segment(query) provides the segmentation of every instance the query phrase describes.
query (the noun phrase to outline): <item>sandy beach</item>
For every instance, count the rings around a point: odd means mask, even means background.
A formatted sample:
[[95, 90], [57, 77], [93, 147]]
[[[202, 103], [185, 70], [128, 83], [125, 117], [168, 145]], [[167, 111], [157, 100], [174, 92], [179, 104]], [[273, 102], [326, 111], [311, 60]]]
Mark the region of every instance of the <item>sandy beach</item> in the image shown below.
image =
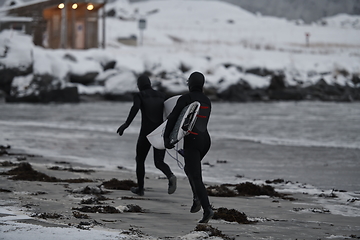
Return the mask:
[[[9, 175], [1, 175], [0, 189], [1, 193], [0, 219], [1, 239], [28, 239], [30, 231], [23, 231], [13, 223], [57, 229], [61, 229], [66, 239], [77, 239], [68, 234], [69, 229], [79, 229], [79, 231], [94, 231], [101, 229], [115, 235], [134, 237], [133, 239], [151, 238], [158, 239], [202, 239], [207, 237], [209, 233], [202, 235], [191, 235], [197, 226], [197, 222], [201, 217], [201, 211], [192, 215], [189, 211], [191, 204], [191, 192], [186, 178], [179, 176], [177, 191], [171, 195], [167, 195], [167, 180], [156, 174], [147, 174], [145, 196], [140, 197], [127, 190], [106, 189], [103, 184], [111, 179], [136, 181], [134, 172], [124, 169], [104, 170], [71, 163], [71, 169], [68, 162], [31, 155], [19, 149], [10, 148], [4, 150], [0, 157], [1, 166], [1, 172], [7, 172], [26, 163], [30, 163], [33, 170], [57, 178], [57, 182], [37, 181], [11, 180]], [[221, 208], [234, 209], [245, 214], [251, 223], [244, 224], [217, 219], [210, 220], [207, 227], [219, 230], [223, 235], [222, 239], [335, 239], [360, 238], [360, 216], [354, 217], [335, 215], [325, 208], [310, 194], [293, 193], [285, 198], [280, 197], [260, 196], [209, 197], [215, 210]], [[92, 182], [72, 183], [67, 179], [86, 179]], [[101, 213], [105, 208], [118, 209], [119, 213]], [[86, 207], [95, 207], [103, 206], [93, 213], [85, 211]], [[134, 212], [128, 212], [130, 205], [140, 207]], [[206, 183], [208, 187], [217, 184]], [[36, 239], [42, 239], [41, 235]]]
[[[136, 183], [135, 171], [134, 150], [139, 127], [138, 118], [121, 138], [115, 132], [121, 119], [125, 119], [130, 103], [109, 103], [101, 102], [72, 105], [18, 105], [2, 104], [0, 119], [0, 143], [1, 147], [0, 162], [0, 239], [8, 240], [51, 239], [142, 239], [207, 239], [254, 239], [355, 239], [360, 237], [359, 164], [360, 151], [356, 146], [358, 120], [357, 107], [353, 105], [303, 103], [299, 104], [286, 103], [237, 105], [215, 104], [211, 125], [214, 140], [209, 154], [203, 161], [203, 174], [207, 188], [216, 189], [221, 184], [230, 183], [234, 185], [223, 185], [221, 189], [232, 197], [210, 196], [210, 201], [218, 217], [205, 225], [197, 225], [203, 213], [190, 213], [192, 197], [189, 185], [184, 173], [168, 155], [165, 160], [178, 177], [178, 188], [174, 194], [167, 195], [167, 181], [159, 170], [155, 168], [150, 153], [146, 162], [145, 196], [139, 197], [131, 193], [128, 186], [117, 187], [117, 182]], [[258, 140], [237, 139], [237, 135], [244, 133], [255, 134], [259, 128], [273, 138], [278, 133], [293, 136], [302, 143], [290, 145], [267, 143], [268, 138], [263, 137]], [[236, 186], [248, 182], [251, 186], [245, 194], [240, 194]], [[339, 144], [325, 143], [326, 136], [337, 136]], [[264, 185], [269, 185], [276, 192], [263, 191], [253, 192]], [[309, 109], [319, 113], [321, 121], [306, 113]], [[294, 110], [286, 112], [292, 120], [288, 121], [282, 117], [284, 108]], [[115, 188], [104, 184], [115, 179]], [[227, 115], [226, 125], [221, 124], [223, 115]], [[223, 111], [229, 108], [234, 115]], [[354, 113], [343, 119], [350, 110]], [[31, 173], [24, 177], [19, 173]], [[219, 211], [227, 211], [224, 217]], [[347, 138], [342, 139], [345, 130]], [[279, 140], [287, 138], [280, 136]]]

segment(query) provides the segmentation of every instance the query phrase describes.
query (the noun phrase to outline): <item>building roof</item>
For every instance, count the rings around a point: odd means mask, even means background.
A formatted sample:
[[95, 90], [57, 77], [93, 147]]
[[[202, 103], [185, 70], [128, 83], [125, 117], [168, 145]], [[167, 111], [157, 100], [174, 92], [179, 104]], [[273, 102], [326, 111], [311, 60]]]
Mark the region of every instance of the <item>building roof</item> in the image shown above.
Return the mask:
[[32, 22], [33, 20], [33, 18], [29, 17], [21, 17], [5, 16], [0, 16], [0, 22]]

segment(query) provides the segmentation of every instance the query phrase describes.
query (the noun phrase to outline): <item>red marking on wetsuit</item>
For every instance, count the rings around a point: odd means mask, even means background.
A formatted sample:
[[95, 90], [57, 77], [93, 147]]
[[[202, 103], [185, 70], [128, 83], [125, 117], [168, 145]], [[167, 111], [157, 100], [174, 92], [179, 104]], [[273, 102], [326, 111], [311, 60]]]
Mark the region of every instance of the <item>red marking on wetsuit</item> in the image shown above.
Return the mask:
[[200, 106], [200, 109], [208, 109], [210, 107], [206, 106]]
[[189, 133], [194, 135], [198, 135], [199, 134], [191, 131], [186, 131]]
[[206, 118], [208, 116], [198, 115], [197, 116], [197, 117], [202, 118]]

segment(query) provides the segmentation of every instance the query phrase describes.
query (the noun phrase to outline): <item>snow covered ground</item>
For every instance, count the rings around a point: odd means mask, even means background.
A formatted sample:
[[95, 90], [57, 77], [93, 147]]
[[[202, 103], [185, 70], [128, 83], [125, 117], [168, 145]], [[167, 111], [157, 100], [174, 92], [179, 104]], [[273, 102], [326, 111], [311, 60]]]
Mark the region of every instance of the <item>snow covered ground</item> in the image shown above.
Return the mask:
[[[34, 47], [29, 37], [7, 31], [0, 33], [0, 52], [3, 56], [7, 48], [6, 58], [0, 58], [0, 63], [8, 68], [25, 68], [34, 63], [34, 69], [30, 76], [16, 78], [12, 85], [24, 90], [23, 94], [30, 91], [28, 87], [34, 75], [54, 75], [57, 84], [69, 85], [69, 75], [81, 75], [91, 72], [99, 73], [93, 86], [79, 86], [80, 93], [107, 92], [119, 94], [136, 90], [135, 76], [146, 71], [152, 73], [151, 80], [162, 81], [162, 85], [174, 92], [180, 92], [186, 89], [185, 81], [192, 71], [200, 71], [206, 74], [208, 87], [213, 87], [220, 92], [229, 86], [242, 80], [248, 82], [254, 89], [269, 86], [269, 76], [259, 76], [247, 71], [256, 68], [283, 72], [289, 85], [307, 85], [312, 84], [323, 78], [327, 83], [353, 86], [352, 77], [360, 75], [360, 16], [339, 15], [326, 19], [327, 25], [316, 24], [306, 25], [278, 18], [256, 15], [230, 4], [217, 1], [149, 1], [130, 4], [127, 0], [120, 0], [107, 4], [106, 11], [114, 10], [115, 16], [106, 18], [106, 49], [74, 50], [51, 50]], [[120, 43], [117, 39], [130, 37], [137, 36], [138, 42], [143, 44], [136, 46], [127, 46]], [[142, 18], [146, 19], [146, 28], [141, 35], [137, 21]], [[103, 70], [103, 66], [110, 61], [116, 61], [115, 69]], [[308, 46], [306, 40], [307, 33], [309, 37]], [[139, 40], [142, 34], [143, 40]]]

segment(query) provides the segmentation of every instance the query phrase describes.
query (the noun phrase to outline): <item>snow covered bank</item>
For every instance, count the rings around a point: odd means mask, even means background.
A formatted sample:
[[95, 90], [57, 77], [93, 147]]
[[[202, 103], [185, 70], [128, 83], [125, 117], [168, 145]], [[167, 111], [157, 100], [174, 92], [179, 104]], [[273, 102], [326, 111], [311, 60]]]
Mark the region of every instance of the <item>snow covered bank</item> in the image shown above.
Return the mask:
[[[282, 19], [255, 15], [236, 6], [222, 2], [214, 1], [150, 1], [131, 4], [125, 0], [109, 3], [106, 8], [109, 16], [106, 21], [107, 49], [75, 50], [51, 50], [39, 48], [32, 45], [30, 38], [13, 32], [1, 32], [0, 37], [0, 68], [1, 74], [0, 87], [10, 96], [17, 100], [32, 95], [38, 96], [41, 90], [53, 91], [70, 87], [77, 87], [79, 94], [97, 94], [109, 99], [128, 100], [131, 92], [137, 91], [135, 82], [138, 74], [147, 73], [153, 81], [153, 85], [170, 95], [178, 94], [187, 90], [185, 82], [192, 71], [202, 71], [207, 77], [206, 90], [213, 99], [236, 101], [273, 100], [297, 100], [308, 99], [349, 101], [360, 100], [359, 86], [360, 82], [360, 31], [357, 27], [358, 16], [341, 15], [326, 19], [327, 24], [298, 25], [293, 22]], [[140, 35], [137, 26], [139, 18], [145, 18], [147, 22], [142, 46], [127, 46], [119, 42], [119, 39]]]

